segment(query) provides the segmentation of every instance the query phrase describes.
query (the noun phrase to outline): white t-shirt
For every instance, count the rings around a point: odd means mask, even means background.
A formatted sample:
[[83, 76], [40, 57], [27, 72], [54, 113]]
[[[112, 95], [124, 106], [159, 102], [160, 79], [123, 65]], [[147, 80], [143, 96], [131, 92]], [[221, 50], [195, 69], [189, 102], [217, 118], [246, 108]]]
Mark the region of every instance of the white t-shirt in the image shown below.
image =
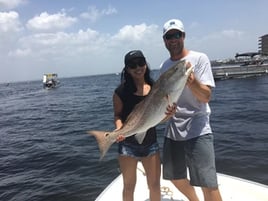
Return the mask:
[[[197, 100], [197, 99], [186, 85], [177, 103], [177, 111], [175, 115], [169, 120], [168, 125], [165, 132], [165, 136], [173, 140], [180, 141], [187, 140], [205, 134], [212, 133], [209, 118], [211, 111], [208, 103], [203, 103]], [[198, 52], [193, 51], [189, 51], [188, 55], [180, 60], [189, 61], [194, 68], [193, 69], [195, 77], [198, 81], [205, 85], [208, 85], [215, 88], [215, 84], [211, 68], [210, 62], [206, 54]], [[169, 58], [161, 65], [160, 72], [161, 74], [171, 67], [172, 65], [178, 61], [173, 61]]]

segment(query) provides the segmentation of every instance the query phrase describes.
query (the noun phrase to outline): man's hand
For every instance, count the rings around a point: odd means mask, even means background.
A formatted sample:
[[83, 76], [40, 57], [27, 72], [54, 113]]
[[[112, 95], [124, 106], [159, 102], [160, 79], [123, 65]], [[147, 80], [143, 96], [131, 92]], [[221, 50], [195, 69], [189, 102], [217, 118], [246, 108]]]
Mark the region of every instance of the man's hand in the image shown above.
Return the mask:
[[176, 103], [171, 104], [173, 105], [169, 105], [167, 106], [165, 114], [168, 116], [173, 116], [176, 112], [176, 107], [177, 107]]

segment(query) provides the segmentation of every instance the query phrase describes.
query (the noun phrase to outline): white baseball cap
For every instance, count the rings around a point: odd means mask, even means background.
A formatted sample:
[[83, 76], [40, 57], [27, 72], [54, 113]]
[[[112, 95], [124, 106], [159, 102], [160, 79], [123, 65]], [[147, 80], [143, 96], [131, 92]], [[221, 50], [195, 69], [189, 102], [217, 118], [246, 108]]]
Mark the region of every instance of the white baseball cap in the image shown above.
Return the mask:
[[163, 36], [169, 31], [173, 29], [178, 30], [182, 32], [186, 32], [184, 30], [184, 26], [182, 22], [180, 20], [176, 19], [172, 19], [170, 20], [169, 20], [164, 24], [163, 29]]

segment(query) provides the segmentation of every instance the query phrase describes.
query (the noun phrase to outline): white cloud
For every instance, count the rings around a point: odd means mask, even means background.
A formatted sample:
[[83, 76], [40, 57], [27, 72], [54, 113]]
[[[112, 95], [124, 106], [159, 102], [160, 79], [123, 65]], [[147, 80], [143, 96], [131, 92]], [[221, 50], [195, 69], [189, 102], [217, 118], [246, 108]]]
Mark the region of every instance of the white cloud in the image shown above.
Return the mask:
[[0, 12], [0, 34], [3, 33], [17, 32], [21, 30], [22, 28], [22, 27], [19, 20], [19, 14], [17, 12], [11, 11], [9, 12]]
[[230, 30], [232, 29], [228, 30], [223, 30], [221, 33], [222, 36], [224, 36], [232, 38], [237, 38], [241, 37], [244, 33], [242, 31], [234, 30]]
[[[101, 68], [93, 68], [93, 73], [97, 73], [121, 71], [123, 64], [123, 55], [131, 49], [142, 49], [148, 58], [157, 58], [155, 62], [154, 68], [158, 67], [161, 57], [152, 55], [157, 55], [159, 51], [164, 51], [164, 48], [158, 48], [159, 44], [164, 45], [158, 40], [162, 36], [154, 33], [162, 33], [158, 30], [158, 26], [154, 25], [139, 24], [134, 26], [126, 26], [119, 30], [117, 34], [113, 35], [103, 34], [91, 29], [81, 30], [71, 33], [62, 32], [50, 33], [36, 33], [20, 38], [14, 49], [8, 53], [9, 60], [20, 62], [30, 61], [37, 64], [42, 69], [49, 65], [56, 66], [61, 69], [56, 70], [62, 75], [68, 76], [66, 72], [69, 70], [73, 72], [87, 73], [89, 69], [86, 67], [95, 66], [105, 66], [105, 70]], [[73, 67], [77, 68], [76, 70], [70, 69]], [[109, 65], [107, 67], [107, 61], [109, 61]]]
[[223, 38], [224, 40], [226, 39], [230, 39], [228, 40], [232, 39], [239, 40], [239, 38], [241, 38], [244, 34], [244, 32], [239, 30], [227, 29], [229, 30], [222, 30], [218, 32], [209, 33], [209, 34], [204, 36], [203, 38], [198, 38], [203, 42], [202, 40], [208, 41], [211, 40], [218, 40], [220, 42]]
[[[81, 54], [89, 55], [98, 50], [102, 51], [106, 49], [108, 51], [112, 51], [117, 48], [122, 46], [122, 43], [124, 47], [136, 45], [141, 46], [143, 44], [153, 44], [159, 42], [159, 36], [155, 34], [158, 27], [155, 25], [147, 25], [143, 23], [143, 24], [131, 26], [129, 25], [125, 26], [115, 35], [101, 34], [94, 30], [88, 28], [87, 30], [80, 30], [76, 32], [72, 33], [61, 32], [49, 33], [42, 33], [34, 34], [23, 37], [19, 40], [17, 45], [18, 49], [11, 51], [13, 52], [8, 55], [13, 56], [29, 56], [26, 54], [22, 54], [22, 50], [28, 50], [26, 52], [34, 55], [38, 55], [41, 57], [49, 55], [55, 57], [59, 57], [61, 56], [66, 57], [66, 54], [71, 55], [75, 55], [77, 56]], [[122, 41], [127, 41], [123, 43]]]
[[22, 32], [23, 28], [21, 24], [19, 18], [19, 14], [16, 12], [12, 11], [10, 12], [0, 12], [0, 59], [1, 61], [1, 57], [5, 57], [10, 49], [12, 49], [15, 45], [16, 47], [16, 43]]
[[44, 33], [34, 34], [24, 37], [19, 40], [17, 44], [18, 48], [10, 52], [8, 56], [15, 57], [21, 57], [25, 56], [26, 57], [30, 56], [33, 58], [46, 58], [51, 59], [64, 58], [68, 60], [68, 57], [73, 56], [77, 56], [82, 53], [89, 54], [90, 51], [94, 51], [98, 48], [103, 48], [105, 45], [103, 37], [99, 36], [98, 32], [90, 29], [85, 30], [87, 31], [80, 30], [76, 33], [67, 33], [63, 32], [49, 33]]
[[97, 38], [97, 32], [89, 29], [85, 31], [81, 30], [80, 30], [76, 33], [67, 33], [63, 32], [51, 33], [47, 33], [37, 34], [23, 38], [21, 41], [24, 45], [31, 45], [35, 46], [40, 47], [40, 44], [43, 47], [48, 46], [48, 47], [57, 45], [57, 46], [61, 47], [64, 45], [69, 45], [78, 44], [82, 46], [86, 45], [89, 43], [95, 42]]
[[28, 29], [36, 31], [52, 31], [65, 29], [73, 24], [77, 21], [77, 19], [72, 17], [66, 16], [66, 12], [62, 12], [54, 14], [51, 15], [46, 12], [44, 12], [40, 14], [40, 15], [33, 18], [28, 21], [26, 26], [27, 26]]
[[157, 26], [156, 25], [152, 25], [148, 26], [144, 23], [141, 24], [132, 26], [133, 25], [127, 25], [120, 29], [118, 33], [114, 37], [114, 39], [121, 40], [128, 40], [132, 41], [135, 40], [137, 41], [142, 40], [147, 36], [150, 34], [151, 34], [157, 30]]
[[12, 9], [18, 7], [18, 6], [27, 2], [26, 0], [0, 0], [0, 8], [8, 9]]
[[93, 22], [94, 22], [98, 19], [104, 16], [115, 14], [117, 13], [117, 10], [114, 8], [110, 6], [109, 5], [108, 9], [99, 10], [94, 6], [90, 6], [89, 8], [88, 6], [88, 11], [86, 12], [81, 13], [80, 16], [82, 18], [87, 19]]
[[18, 49], [13, 52], [9, 52], [8, 56], [24, 57], [28, 56], [32, 53], [31, 49]]
[[[251, 35], [241, 30], [229, 29], [225, 29], [227, 30], [223, 30], [216, 32], [210, 33], [201, 37], [195, 37], [187, 38], [187, 46], [191, 48], [192, 49], [202, 51], [206, 53], [210, 58], [211, 59], [216, 59], [233, 58], [236, 52], [251, 51], [257, 51], [257, 44], [255, 39], [254, 41], [254, 36]], [[253, 46], [254, 48], [254, 43], [256, 43], [256, 49], [252, 49]]]

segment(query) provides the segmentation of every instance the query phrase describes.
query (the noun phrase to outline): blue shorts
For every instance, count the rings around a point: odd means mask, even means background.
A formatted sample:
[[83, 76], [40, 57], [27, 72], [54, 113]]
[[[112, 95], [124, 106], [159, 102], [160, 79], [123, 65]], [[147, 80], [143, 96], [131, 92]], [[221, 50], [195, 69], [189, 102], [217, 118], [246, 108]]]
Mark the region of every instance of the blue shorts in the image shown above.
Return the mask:
[[120, 142], [118, 146], [118, 153], [122, 156], [128, 156], [136, 158], [146, 157], [154, 154], [158, 152], [159, 150], [159, 144], [156, 142], [150, 145], [134, 144], [124, 142]]
[[194, 186], [199, 186], [203, 187], [214, 188], [218, 187], [216, 171], [215, 164], [215, 158], [213, 140], [213, 134], [207, 134], [202, 136], [185, 141], [174, 141], [168, 138], [165, 138], [163, 150], [163, 178], [170, 180], [183, 179], [187, 178], [187, 167], [189, 168], [190, 184]]

